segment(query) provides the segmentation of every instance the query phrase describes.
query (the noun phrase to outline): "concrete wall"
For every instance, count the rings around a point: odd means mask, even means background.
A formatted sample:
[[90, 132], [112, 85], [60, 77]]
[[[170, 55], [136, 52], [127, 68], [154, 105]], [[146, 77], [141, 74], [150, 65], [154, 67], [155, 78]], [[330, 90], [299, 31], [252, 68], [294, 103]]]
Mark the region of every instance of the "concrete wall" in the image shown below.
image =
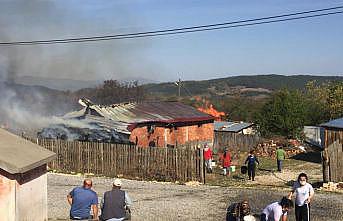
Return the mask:
[[12, 180], [6, 177], [6, 172], [0, 170], [0, 220], [9, 221], [15, 221], [15, 198], [16, 184], [16, 180]]
[[18, 205], [17, 216], [19, 217], [19, 221], [43, 221], [47, 220], [47, 175], [45, 174], [39, 177], [34, 179], [29, 182], [17, 186], [17, 207]]
[[47, 184], [46, 165], [42, 166], [37, 168], [29, 171], [23, 174], [8, 174], [7, 172], [0, 170], [0, 220], [9, 221], [47, 221]]
[[191, 141], [204, 141], [213, 140], [214, 136], [214, 128], [213, 123], [207, 123], [207, 124], [184, 126], [173, 128], [167, 128], [160, 126], [155, 127], [154, 132], [149, 134], [147, 126], [139, 127], [135, 128], [131, 133], [130, 137], [130, 141], [136, 143], [136, 136], [138, 141], [138, 145], [148, 147], [150, 141], [155, 140], [156, 146], [163, 147], [167, 145], [167, 144], [172, 145], [177, 145], [175, 144], [181, 145]]

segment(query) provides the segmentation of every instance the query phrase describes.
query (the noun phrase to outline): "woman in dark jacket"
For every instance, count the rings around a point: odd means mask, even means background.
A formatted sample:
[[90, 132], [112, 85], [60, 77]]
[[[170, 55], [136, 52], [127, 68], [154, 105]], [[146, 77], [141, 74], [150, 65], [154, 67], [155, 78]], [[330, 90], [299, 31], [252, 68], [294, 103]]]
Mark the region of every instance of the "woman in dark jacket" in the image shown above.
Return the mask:
[[258, 158], [254, 155], [254, 150], [251, 150], [250, 153], [247, 158], [245, 162], [245, 164], [248, 164], [248, 172], [249, 180], [251, 180], [252, 178], [253, 182], [255, 177], [256, 163], [259, 164]]

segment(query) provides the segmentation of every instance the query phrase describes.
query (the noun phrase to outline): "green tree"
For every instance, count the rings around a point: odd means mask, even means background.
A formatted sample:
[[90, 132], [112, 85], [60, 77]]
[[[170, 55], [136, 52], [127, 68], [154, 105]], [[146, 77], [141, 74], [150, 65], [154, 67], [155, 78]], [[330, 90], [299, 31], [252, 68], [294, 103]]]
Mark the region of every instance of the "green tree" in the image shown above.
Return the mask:
[[264, 136], [277, 135], [285, 136], [289, 138], [294, 138], [299, 137], [304, 125], [306, 121], [306, 106], [303, 100], [303, 95], [298, 91], [291, 91], [286, 89], [282, 89], [274, 93], [269, 101], [262, 107], [261, 111], [257, 114], [256, 119], [257, 125], [258, 123], [260, 133]]
[[338, 118], [343, 116], [343, 81], [323, 83], [319, 85], [314, 81], [312, 81], [307, 83], [306, 88], [305, 97], [308, 110], [308, 124], [317, 125], [328, 120]]

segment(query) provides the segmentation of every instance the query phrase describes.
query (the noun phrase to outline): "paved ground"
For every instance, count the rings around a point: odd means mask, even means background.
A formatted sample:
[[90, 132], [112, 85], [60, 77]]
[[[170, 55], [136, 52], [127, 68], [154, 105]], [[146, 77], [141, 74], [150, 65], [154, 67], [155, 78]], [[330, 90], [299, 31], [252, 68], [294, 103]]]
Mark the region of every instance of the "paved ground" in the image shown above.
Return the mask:
[[[282, 195], [287, 195], [287, 189], [256, 189], [233, 188], [203, 185], [199, 186], [193, 186], [179, 185], [167, 183], [159, 183], [127, 180], [123, 180], [123, 189], [126, 190], [134, 201], [133, 214], [132, 220], [225, 220], [225, 210], [228, 203], [237, 201], [243, 198], [248, 198], [255, 213], [260, 213], [261, 209], [268, 203], [280, 199]], [[67, 220], [69, 212], [69, 207], [66, 201], [66, 196], [69, 191], [76, 186], [80, 185], [85, 177], [56, 174], [48, 174], [48, 196], [49, 220]], [[343, 221], [343, 194], [316, 193], [315, 200], [312, 206], [312, 221]], [[101, 198], [104, 191], [110, 189], [112, 179], [104, 178], [93, 178], [94, 188]], [[294, 214], [291, 212], [289, 221], [294, 221]]]

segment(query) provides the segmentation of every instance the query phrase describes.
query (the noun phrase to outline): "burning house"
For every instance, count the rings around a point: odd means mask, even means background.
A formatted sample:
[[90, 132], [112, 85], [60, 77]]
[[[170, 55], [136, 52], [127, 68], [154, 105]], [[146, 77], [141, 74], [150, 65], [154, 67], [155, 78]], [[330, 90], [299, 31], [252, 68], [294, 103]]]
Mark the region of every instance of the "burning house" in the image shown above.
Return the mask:
[[39, 134], [40, 137], [49, 138], [56, 138], [74, 140], [86, 140], [91, 141], [114, 142], [134, 143], [140, 146], [157, 146], [161, 147], [178, 145], [193, 141], [212, 141], [214, 132], [214, 117], [198, 110], [190, 106], [177, 102], [151, 102], [114, 104], [109, 106], [96, 105], [86, 99], [82, 99], [78, 101], [84, 108], [79, 111], [68, 113], [63, 118], [63, 123], [43, 129]]

